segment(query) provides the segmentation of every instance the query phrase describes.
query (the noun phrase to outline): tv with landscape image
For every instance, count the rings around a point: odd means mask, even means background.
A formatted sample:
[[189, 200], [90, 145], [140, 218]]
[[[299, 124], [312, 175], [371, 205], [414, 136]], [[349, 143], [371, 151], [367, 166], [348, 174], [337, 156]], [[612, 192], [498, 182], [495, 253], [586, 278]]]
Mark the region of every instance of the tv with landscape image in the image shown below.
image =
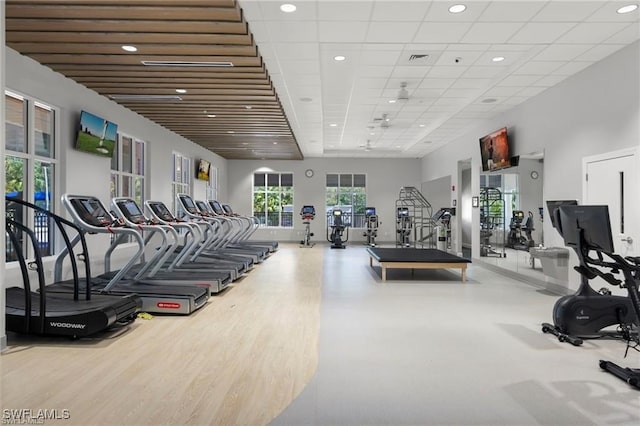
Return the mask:
[[111, 158], [115, 147], [117, 135], [117, 125], [93, 114], [82, 110], [80, 118], [80, 128], [77, 136], [75, 148], [78, 150], [102, 156]]
[[481, 138], [480, 139], [481, 158], [483, 171], [492, 171], [506, 168], [511, 166], [511, 159], [509, 143], [506, 126]]

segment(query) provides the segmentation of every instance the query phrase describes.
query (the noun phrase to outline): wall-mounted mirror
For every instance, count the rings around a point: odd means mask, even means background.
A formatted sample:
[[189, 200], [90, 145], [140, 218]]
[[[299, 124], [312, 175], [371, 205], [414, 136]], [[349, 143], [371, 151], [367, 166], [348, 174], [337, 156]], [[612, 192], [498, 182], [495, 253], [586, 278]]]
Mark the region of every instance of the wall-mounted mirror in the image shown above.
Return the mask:
[[484, 172], [480, 174], [479, 204], [480, 222], [479, 232], [480, 256], [483, 261], [502, 268], [542, 280], [546, 279], [539, 261], [532, 260], [530, 249], [544, 245], [543, 224], [545, 213], [543, 206], [544, 152], [537, 152], [519, 156], [519, 160], [511, 167], [492, 172]]

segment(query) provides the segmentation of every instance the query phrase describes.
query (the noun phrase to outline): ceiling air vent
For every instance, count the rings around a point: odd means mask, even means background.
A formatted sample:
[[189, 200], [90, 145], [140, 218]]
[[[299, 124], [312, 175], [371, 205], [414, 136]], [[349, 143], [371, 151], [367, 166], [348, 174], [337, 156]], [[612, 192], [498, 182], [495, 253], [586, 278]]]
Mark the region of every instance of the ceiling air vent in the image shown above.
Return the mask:
[[175, 67], [232, 67], [234, 66], [232, 62], [217, 62], [213, 61], [209, 62], [205, 61], [141, 61], [143, 65], [148, 66]]
[[428, 59], [430, 55], [428, 54], [412, 54], [411, 56], [410, 54], [409, 61], [412, 62], [426, 62]]

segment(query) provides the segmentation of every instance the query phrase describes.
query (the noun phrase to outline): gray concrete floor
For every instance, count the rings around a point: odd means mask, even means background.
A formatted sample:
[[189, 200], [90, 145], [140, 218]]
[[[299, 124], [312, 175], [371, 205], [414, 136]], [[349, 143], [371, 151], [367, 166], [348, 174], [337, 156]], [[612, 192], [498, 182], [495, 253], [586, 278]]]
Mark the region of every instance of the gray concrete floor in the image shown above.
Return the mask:
[[346, 250], [325, 249], [318, 370], [302, 394], [272, 423], [279, 425], [640, 425], [640, 392], [599, 369], [598, 360], [605, 359], [633, 368], [640, 368], [640, 354], [633, 352], [624, 360], [625, 344], [619, 341], [587, 340], [582, 347], [573, 347], [541, 332], [540, 323], [551, 320], [552, 308], [558, 296], [473, 265], [468, 269], [468, 283], [461, 283], [457, 272], [443, 271], [388, 271], [388, 282], [381, 282], [379, 268], [370, 268], [365, 247], [351, 244]]

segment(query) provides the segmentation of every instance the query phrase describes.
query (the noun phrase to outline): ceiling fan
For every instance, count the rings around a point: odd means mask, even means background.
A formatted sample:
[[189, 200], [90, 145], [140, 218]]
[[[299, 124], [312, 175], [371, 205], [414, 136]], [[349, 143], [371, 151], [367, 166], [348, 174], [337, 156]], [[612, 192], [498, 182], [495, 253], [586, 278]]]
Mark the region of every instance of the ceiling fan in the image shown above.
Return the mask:
[[386, 128], [390, 127], [390, 118], [389, 118], [387, 113], [385, 113], [380, 116], [382, 117], [377, 117], [373, 118], [373, 122], [379, 124], [381, 128]]

